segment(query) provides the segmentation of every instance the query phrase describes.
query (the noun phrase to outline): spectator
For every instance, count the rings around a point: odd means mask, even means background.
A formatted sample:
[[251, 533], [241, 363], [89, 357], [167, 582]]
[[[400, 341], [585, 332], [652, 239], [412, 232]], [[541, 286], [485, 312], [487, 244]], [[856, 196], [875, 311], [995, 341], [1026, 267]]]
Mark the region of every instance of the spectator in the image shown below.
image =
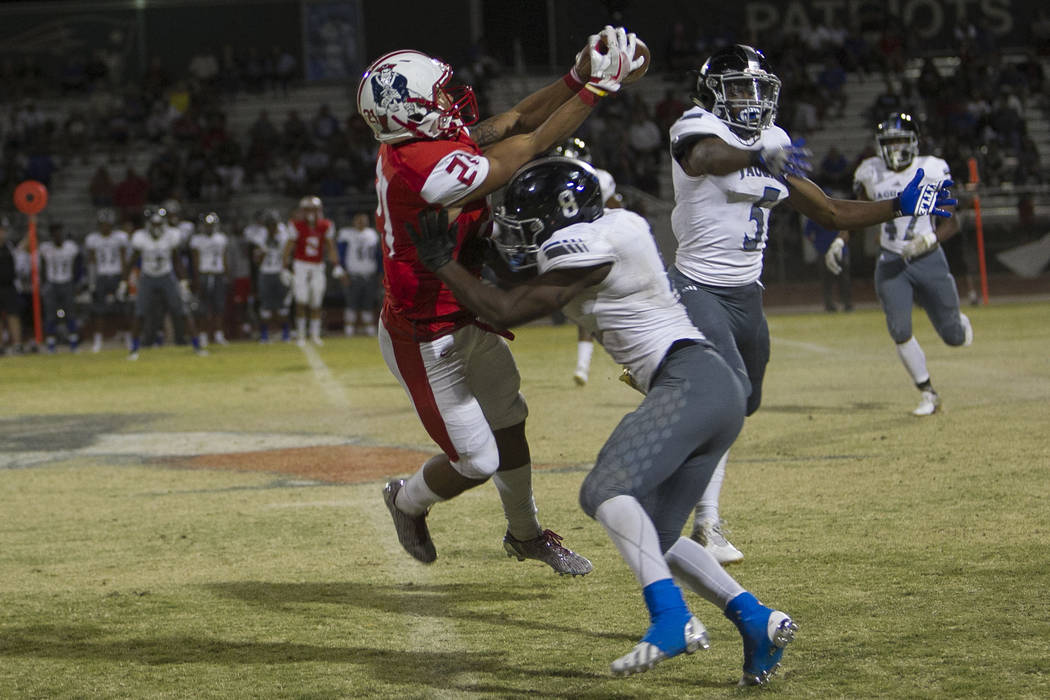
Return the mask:
[[[818, 75], [817, 82], [822, 100], [826, 104], [834, 105], [837, 109], [836, 118], [843, 118], [848, 99], [845, 91], [846, 73], [843, 67], [833, 58], [828, 58]], [[825, 117], [830, 115], [825, 113]]]
[[290, 152], [304, 149], [308, 142], [308, 131], [305, 123], [298, 114], [298, 111], [293, 109], [289, 111], [282, 128], [282, 139], [284, 148]]
[[115, 186], [106, 165], [99, 165], [92, 177], [89, 187], [89, 193], [93, 206], [97, 208], [107, 208], [114, 205], [114, 194]]
[[137, 173], [133, 167], [129, 166], [124, 179], [115, 186], [113, 194], [113, 205], [121, 210], [123, 214], [130, 216], [140, 213], [146, 202], [149, 186], [148, 180]]
[[271, 55], [273, 63], [274, 83], [273, 87], [275, 94], [279, 87], [283, 95], [287, 96], [290, 83], [294, 78], [297, 65], [297, 62], [293, 55], [286, 49], [282, 49], [275, 46], [272, 50]]
[[819, 169], [815, 181], [826, 191], [849, 191], [851, 187], [853, 169], [845, 156], [836, 146], [832, 145], [819, 164]]
[[822, 284], [824, 305], [827, 312], [834, 312], [838, 310], [834, 297], [834, 290], [837, 285], [839, 299], [845, 311], [849, 312], [853, 309], [851, 293], [850, 256], [848, 245], [842, 248], [841, 271], [838, 275], [831, 273], [824, 263], [824, 257], [833, 241], [838, 237], [838, 231], [826, 229], [814, 221], [807, 219], [803, 232], [803, 236], [813, 247], [817, 255], [816, 261]]
[[317, 114], [313, 117], [311, 128], [313, 138], [323, 144], [327, 143], [339, 129], [338, 120], [332, 115], [328, 103], [320, 104]]
[[667, 145], [670, 126], [680, 117], [689, 106], [677, 97], [677, 90], [669, 88], [665, 91], [663, 99], [654, 107], [654, 117], [657, 125], [662, 135], [664, 144]]

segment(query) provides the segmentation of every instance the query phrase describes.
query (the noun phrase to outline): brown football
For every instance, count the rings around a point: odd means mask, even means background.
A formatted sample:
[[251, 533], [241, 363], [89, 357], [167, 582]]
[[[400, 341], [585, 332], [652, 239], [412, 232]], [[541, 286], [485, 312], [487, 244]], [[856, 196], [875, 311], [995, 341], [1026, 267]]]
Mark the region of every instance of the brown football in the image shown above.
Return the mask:
[[[649, 69], [651, 61], [651, 53], [644, 41], [637, 37], [635, 58], [640, 56], [644, 58], [644, 62], [641, 66], [630, 73], [620, 84], [627, 85], [635, 82], [643, 77]], [[607, 51], [607, 46], [603, 38], [599, 38], [597, 46], [599, 53], [605, 54]]]

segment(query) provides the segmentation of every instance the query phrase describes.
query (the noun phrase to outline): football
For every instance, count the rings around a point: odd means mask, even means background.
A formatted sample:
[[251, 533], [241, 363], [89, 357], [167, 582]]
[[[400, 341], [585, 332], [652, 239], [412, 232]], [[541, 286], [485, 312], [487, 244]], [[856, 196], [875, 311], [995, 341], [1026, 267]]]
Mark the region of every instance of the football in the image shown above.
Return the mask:
[[[649, 69], [651, 62], [651, 53], [647, 46], [641, 38], [636, 38], [637, 42], [635, 54], [636, 59], [639, 55], [644, 58], [644, 62], [641, 66], [630, 73], [626, 78], [621, 81], [621, 85], [627, 85], [635, 82], [643, 77]], [[598, 51], [603, 54], [607, 52], [607, 47], [603, 38], [600, 38], [597, 45]]]

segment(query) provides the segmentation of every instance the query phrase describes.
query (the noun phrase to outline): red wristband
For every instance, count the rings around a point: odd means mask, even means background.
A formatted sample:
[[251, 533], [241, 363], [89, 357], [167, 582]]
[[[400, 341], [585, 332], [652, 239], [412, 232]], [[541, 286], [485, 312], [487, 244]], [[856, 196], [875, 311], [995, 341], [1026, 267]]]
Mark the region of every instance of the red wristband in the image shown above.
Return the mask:
[[598, 94], [585, 88], [576, 93], [580, 100], [589, 106], [593, 107], [596, 106], [601, 98]]
[[577, 92], [584, 87], [585, 83], [576, 76], [575, 71], [575, 66], [562, 78], [567, 87], [573, 92]]

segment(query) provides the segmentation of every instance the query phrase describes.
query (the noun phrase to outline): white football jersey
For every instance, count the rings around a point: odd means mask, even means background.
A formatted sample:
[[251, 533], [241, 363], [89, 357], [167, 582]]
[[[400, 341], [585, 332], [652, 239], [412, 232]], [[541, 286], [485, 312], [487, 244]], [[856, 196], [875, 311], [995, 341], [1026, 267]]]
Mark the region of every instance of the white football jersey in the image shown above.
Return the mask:
[[375, 229], [368, 227], [361, 229], [350, 227], [345, 227], [339, 230], [337, 241], [346, 243], [344, 266], [349, 274], [365, 277], [375, 275], [378, 271], [378, 259], [379, 237]]
[[129, 236], [124, 230], [114, 229], [107, 236], [97, 231], [92, 232], [85, 238], [85, 248], [93, 254], [96, 276], [115, 276], [123, 274], [123, 255], [127, 252], [129, 245]]
[[47, 281], [55, 283], [67, 283], [73, 280], [75, 261], [79, 248], [73, 240], [65, 239], [61, 246], [56, 246], [52, 241], [45, 241], [40, 244], [38, 250], [40, 257], [44, 260], [45, 272]]
[[[278, 223], [275, 235], [271, 239], [263, 226], [261, 239], [257, 234], [252, 242], [263, 252], [263, 257], [259, 267], [260, 274], [279, 274], [283, 268], [283, 253], [286, 243], [291, 235], [285, 223]], [[246, 228], [246, 237], [248, 232]]]
[[139, 229], [134, 232], [131, 239], [131, 247], [141, 254], [141, 273], [150, 277], [160, 277], [173, 273], [172, 252], [179, 247], [181, 235], [178, 229], [165, 226], [164, 233], [156, 239], [144, 229]]
[[[932, 156], [917, 156], [907, 168], [899, 172], [889, 169], [880, 156], [866, 158], [857, 168], [854, 175], [854, 191], [873, 201], [891, 199], [901, 192], [914, 177], [917, 169], [922, 168], [924, 172], [923, 183], [938, 183], [951, 178], [949, 168], [945, 160]], [[882, 224], [880, 232], [880, 247], [900, 255], [907, 240], [934, 230], [933, 215], [919, 217], [903, 216]]]
[[225, 272], [225, 255], [228, 243], [228, 236], [224, 233], [216, 231], [210, 234], [202, 233], [194, 234], [190, 240], [190, 248], [198, 253], [198, 265], [197, 272], [204, 274], [221, 274]]
[[585, 330], [592, 332], [615, 361], [629, 368], [638, 386], [647, 390], [654, 374], [670, 346], [679, 339], [704, 339], [703, 335], [691, 322], [671, 287], [648, 224], [641, 216], [625, 209], [607, 209], [604, 215], [593, 222], [574, 224], [558, 231], [542, 245], [538, 255], [539, 271], [593, 266], [611, 262], [612, 266], [603, 282], [586, 289], [564, 307], [565, 314]]
[[438, 204], [446, 206], [468, 195], [482, 185], [490, 169], [490, 163], [486, 157], [463, 150], [456, 150], [447, 154], [434, 165], [426, 179], [420, 192], [421, 197], [430, 204]]
[[[672, 156], [672, 175], [676, 202], [672, 214], [672, 228], [678, 243], [675, 265], [685, 275], [700, 282], [714, 286], [741, 286], [757, 281], [762, 274], [763, 252], [766, 246], [770, 210], [789, 195], [787, 186], [762, 169], [750, 167], [723, 176], [707, 175], [690, 177]], [[759, 138], [752, 143], [740, 138], [722, 121], [706, 110], [696, 107], [687, 110], [672, 126], [670, 132], [672, 147], [681, 139], [699, 135], [716, 137], [734, 148], [755, 151], [771, 145], [790, 145], [790, 138], [784, 130], [775, 125], [762, 131]]]
[[598, 168], [594, 168], [596, 174], [598, 178], [601, 190], [602, 198], [602, 203], [607, 203], [610, 199], [616, 195], [616, 183], [612, 174], [605, 170]]

